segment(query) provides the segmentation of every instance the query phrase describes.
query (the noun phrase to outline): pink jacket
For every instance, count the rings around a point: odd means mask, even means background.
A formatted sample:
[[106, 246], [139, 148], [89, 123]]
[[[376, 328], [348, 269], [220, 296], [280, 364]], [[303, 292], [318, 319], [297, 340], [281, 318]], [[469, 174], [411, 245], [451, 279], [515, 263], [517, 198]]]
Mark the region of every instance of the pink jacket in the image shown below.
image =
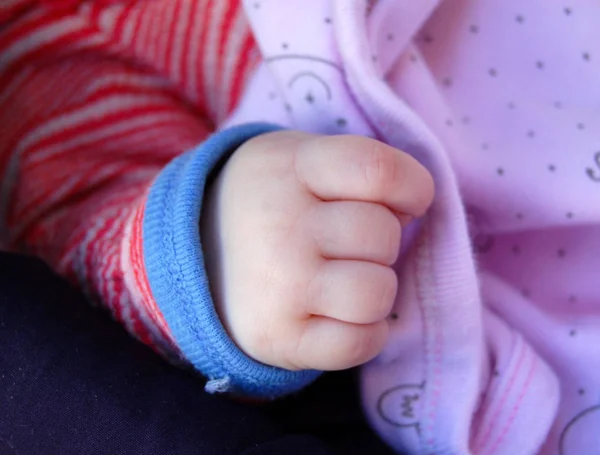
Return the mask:
[[383, 354], [362, 368], [362, 391], [365, 411], [375, 429], [393, 447], [408, 454], [591, 455], [600, 451], [600, 82], [600, 4], [593, 0], [559, 1], [478, 0], [378, 0], [246, 0], [246, 10], [264, 58], [239, 107], [225, 126], [251, 121], [268, 121], [299, 129], [326, 134], [350, 133], [371, 136], [412, 154], [429, 168], [437, 184], [437, 196], [429, 214], [409, 231], [397, 269], [401, 289], [390, 321], [393, 336]]

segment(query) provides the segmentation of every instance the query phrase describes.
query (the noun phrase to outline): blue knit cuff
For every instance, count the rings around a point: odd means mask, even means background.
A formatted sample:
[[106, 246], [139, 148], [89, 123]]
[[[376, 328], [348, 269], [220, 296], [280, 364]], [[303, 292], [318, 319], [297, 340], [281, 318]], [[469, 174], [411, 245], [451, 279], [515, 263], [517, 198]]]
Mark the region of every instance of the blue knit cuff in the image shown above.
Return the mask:
[[272, 398], [294, 392], [304, 387], [317, 378], [320, 372], [311, 370], [294, 372], [261, 364], [246, 356], [230, 339], [220, 321], [213, 305], [201, 247], [199, 221], [207, 176], [219, 161], [249, 139], [260, 134], [280, 130], [277, 126], [266, 124], [246, 124], [217, 133], [197, 148], [173, 160], [160, 174], [150, 190], [145, 210], [143, 224], [143, 248], [147, 273], [151, 291], [180, 349], [188, 361], [209, 380], [207, 391], [226, 391], [258, 398]]

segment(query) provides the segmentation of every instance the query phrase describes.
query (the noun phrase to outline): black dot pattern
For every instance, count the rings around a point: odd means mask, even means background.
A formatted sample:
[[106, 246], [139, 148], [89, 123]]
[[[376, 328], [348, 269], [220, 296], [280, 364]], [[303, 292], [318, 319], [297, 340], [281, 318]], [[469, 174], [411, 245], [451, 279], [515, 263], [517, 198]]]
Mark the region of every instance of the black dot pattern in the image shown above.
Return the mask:
[[[596, 110], [591, 115], [581, 107], [581, 99], [573, 97], [573, 82], [562, 86], [552, 84], [567, 67], [587, 85], [600, 63], [596, 55], [596, 43], [583, 40], [568, 46], [541, 40], [545, 17], [527, 2], [520, 3], [512, 0], [514, 8], [493, 21], [479, 10], [465, 15], [453, 30], [447, 23], [437, 27], [434, 16], [406, 44], [404, 35], [388, 20], [377, 30], [370, 56], [372, 62], [388, 65], [386, 47], [401, 46], [407, 50], [392, 71], [410, 71], [409, 75], [427, 74], [436, 86], [436, 95], [444, 109], [437, 112], [437, 117], [422, 116], [424, 121], [444, 146], [455, 138], [467, 138], [463, 144], [476, 159], [473, 172], [463, 162], [465, 173], [457, 173], [457, 179], [473, 178], [465, 187], [465, 199], [472, 196], [468, 192], [477, 191], [477, 204], [491, 219], [491, 228], [477, 233], [476, 252], [488, 249], [481, 262], [499, 260], [499, 267], [512, 267], [517, 278], [505, 278], [524, 301], [540, 306], [549, 301], [561, 311], [579, 314], [589, 310], [589, 290], [567, 286], [567, 275], [579, 266], [577, 261], [582, 252], [568, 239], [528, 242], [524, 233], [537, 232], [538, 226], [552, 222], [562, 231], [576, 228], [589, 220], [590, 207], [584, 207], [575, 199], [555, 196], [559, 189], [568, 194], [569, 188], [565, 183], [578, 178], [587, 183], [589, 192], [600, 190], [600, 147], [594, 143], [583, 152], [580, 145], [598, 132]], [[287, 101], [286, 110], [298, 116], [307, 111], [333, 113], [322, 126], [335, 134], [353, 133], [358, 124], [352, 114], [342, 110], [333, 110], [321, 84], [315, 79], [297, 84], [294, 99], [283, 92], [265, 92], [265, 96], [276, 103]], [[556, 26], [553, 33], [568, 33], [588, 12], [578, 3], [549, 6], [544, 12], [565, 29]], [[281, 35], [280, 41], [273, 42], [273, 53], [289, 59], [306, 51], [292, 36]], [[589, 331], [587, 327], [566, 318], [560, 332], [565, 343], [583, 343]], [[560, 280], [540, 282], [527, 270], [528, 262], [535, 255], [544, 260], [544, 267], [552, 268]], [[305, 71], [313, 71], [328, 83], [327, 75], [331, 68], [321, 66], [326, 55], [314, 53], [321, 60], [297, 66]], [[545, 203], [533, 204], [527, 190], [530, 177], [536, 186], [532, 194], [539, 196], [547, 188], [549, 196]], [[585, 382], [570, 384], [574, 396], [591, 397], [593, 392]], [[332, 17], [316, 17], [317, 25], [333, 32]], [[486, 207], [487, 193], [504, 197], [499, 204]], [[256, 14], [263, 14], [269, 4], [256, 2]], [[420, 116], [420, 107], [406, 96], [408, 105]], [[461, 153], [460, 149], [453, 153], [448, 152], [451, 164]], [[506, 51], [507, 45], [501, 41], [523, 43]], [[391, 312], [388, 319], [393, 322], [399, 318], [398, 312]], [[554, 153], [554, 146], [564, 149], [564, 155]], [[587, 163], [582, 167], [580, 153], [585, 153]], [[498, 34], [500, 20], [507, 34]], [[500, 371], [492, 369], [493, 377], [500, 377]], [[372, 126], [375, 132], [379, 126], [375, 120]], [[281, 80], [284, 90], [288, 80]], [[495, 232], [496, 223], [503, 226]], [[332, 89], [333, 99], [339, 94]]]

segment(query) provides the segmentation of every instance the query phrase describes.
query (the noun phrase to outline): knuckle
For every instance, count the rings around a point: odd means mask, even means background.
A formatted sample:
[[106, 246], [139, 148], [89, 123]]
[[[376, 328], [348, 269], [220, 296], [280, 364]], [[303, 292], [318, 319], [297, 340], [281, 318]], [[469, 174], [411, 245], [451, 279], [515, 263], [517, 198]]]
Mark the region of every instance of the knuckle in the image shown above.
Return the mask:
[[363, 163], [363, 170], [365, 179], [374, 195], [379, 196], [386, 192], [398, 179], [402, 170], [398, 163], [397, 157], [394, 154], [393, 150], [377, 142], [372, 141], [371, 145], [364, 154]]
[[344, 347], [345, 351], [344, 358], [346, 358], [347, 364], [350, 366], [356, 366], [364, 363], [370, 360], [380, 353], [382, 347], [382, 337], [379, 332], [381, 325], [377, 324], [374, 324], [357, 333]]
[[349, 339], [342, 348], [343, 351], [342, 356], [346, 361], [349, 366], [355, 366], [360, 364], [367, 360], [375, 349], [373, 337], [367, 332], [362, 332], [357, 334]]

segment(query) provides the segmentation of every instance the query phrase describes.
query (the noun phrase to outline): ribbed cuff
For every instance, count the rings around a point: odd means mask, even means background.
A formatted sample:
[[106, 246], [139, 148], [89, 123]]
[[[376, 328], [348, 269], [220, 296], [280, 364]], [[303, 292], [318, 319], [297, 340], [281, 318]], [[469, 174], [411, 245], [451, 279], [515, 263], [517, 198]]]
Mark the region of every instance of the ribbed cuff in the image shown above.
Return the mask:
[[272, 398], [294, 392], [304, 387], [317, 378], [320, 372], [312, 370], [294, 372], [261, 364], [245, 355], [228, 336], [214, 308], [202, 253], [199, 222], [206, 180], [210, 172], [221, 159], [252, 137], [282, 129], [278, 126], [267, 124], [248, 124], [228, 129], [215, 134], [197, 148], [173, 160], [160, 174], [150, 189], [144, 214], [143, 227], [143, 245], [145, 264], [152, 293], [180, 349], [188, 361], [209, 380], [206, 390], [222, 392], [226, 391], [258, 398]]

